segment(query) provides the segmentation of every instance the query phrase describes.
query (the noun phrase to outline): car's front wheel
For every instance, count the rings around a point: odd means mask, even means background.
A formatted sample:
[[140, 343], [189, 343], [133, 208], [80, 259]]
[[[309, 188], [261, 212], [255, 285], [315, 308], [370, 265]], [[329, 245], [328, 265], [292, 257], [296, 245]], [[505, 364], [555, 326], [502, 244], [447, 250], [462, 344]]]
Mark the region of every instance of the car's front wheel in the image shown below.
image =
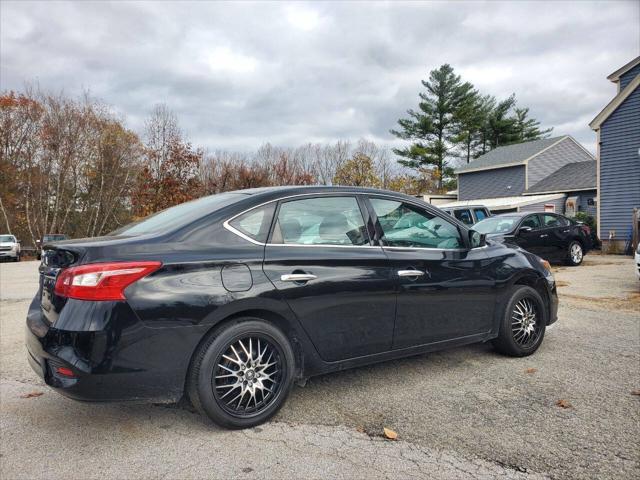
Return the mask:
[[538, 349], [544, 337], [547, 322], [545, 305], [539, 293], [533, 288], [522, 285], [517, 285], [512, 288], [511, 296], [507, 304], [500, 328], [499, 335], [493, 342], [495, 348], [501, 353], [511, 356], [519, 357], [531, 355]]
[[567, 254], [567, 263], [571, 266], [577, 266], [581, 264], [583, 260], [584, 254], [583, 248], [581, 243], [574, 240], [569, 244]]
[[290, 391], [295, 368], [294, 354], [288, 339], [277, 327], [260, 319], [252, 318], [239, 318], [232, 323], [215, 330], [197, 350], [191, 365], [187, 385], [187, 392], [193, 406], [220, 426], [236, 429], [253, 427], [264, 422], [274, 415], [284, 403]]

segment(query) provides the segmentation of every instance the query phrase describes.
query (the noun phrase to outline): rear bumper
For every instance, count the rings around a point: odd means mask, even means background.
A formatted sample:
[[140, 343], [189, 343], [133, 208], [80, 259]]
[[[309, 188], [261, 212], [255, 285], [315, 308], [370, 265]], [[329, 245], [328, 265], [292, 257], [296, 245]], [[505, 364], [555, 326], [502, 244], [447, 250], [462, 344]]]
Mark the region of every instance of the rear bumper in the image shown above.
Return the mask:
[[[38, 296], [30, 306], [26, 321], [26, 344], [28, 361], [32, 368], [48, 385], [59, 393], [76, 400], [95, 402], [126, 401], [178, 401], [183, 394], [185, 377], [192, 350], [185, 344], [185, 340], [195, 348], [200, 337], [196, 331], [180, 332], [175, 329], [152, 329], [144, 327], [138, 322], [127, 324], [125, 329], [115, 324], [99, 331], [71, 331], [52, 328], [42, 318]], [[56, 372], [61, 367], [71, 370], [74, 376], [70, 377]]]

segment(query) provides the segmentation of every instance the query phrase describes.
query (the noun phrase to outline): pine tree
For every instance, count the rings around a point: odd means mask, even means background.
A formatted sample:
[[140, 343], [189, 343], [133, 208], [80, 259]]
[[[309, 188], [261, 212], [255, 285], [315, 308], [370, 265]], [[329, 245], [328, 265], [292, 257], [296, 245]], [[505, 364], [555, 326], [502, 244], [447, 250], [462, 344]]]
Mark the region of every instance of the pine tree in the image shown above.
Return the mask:
[[404, 158], [398, 161], [403, 165], [416, 169], [430, 167], [436, 171], [438, 189], [442, 191], [444, 178], [453, 174], [448, 157], [455, 141], [457, 120], [456, 113], [474, 92], [471, 83], [461, 81], [460, 76], [455, 74], [453, 69], [449, 64], [444, 64], [439, 68], [430, 72], [429, 80], [421, 82], [427, 91], [419, 93], [420, 101], [417, 110], [407, 110], [409, 118], [400, 119], [398, 123], [401, 128], [397, 130], [391, 130], [392, 134], [402, 139], [412, 141], [411, 145], [404, 148], [394, 149], [394, 153]]
[[549, 135], [553, 128], [551, 128], [540, 130], [540, 122], [531, 118], [527, 118], [529, 113], [529, 108], [515, 108], [513, 130], [513, 137], [517, 143], [541, 139]]

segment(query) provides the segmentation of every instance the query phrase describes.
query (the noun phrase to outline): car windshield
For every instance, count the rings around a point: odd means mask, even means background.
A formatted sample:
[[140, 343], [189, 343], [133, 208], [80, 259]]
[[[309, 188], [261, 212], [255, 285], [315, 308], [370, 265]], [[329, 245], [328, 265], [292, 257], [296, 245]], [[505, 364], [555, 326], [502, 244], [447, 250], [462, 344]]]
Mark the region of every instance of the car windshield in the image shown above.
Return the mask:
[[110, 235], [136, 235], [152, 233], [158, 233], [181, 227], [186, 225], [201, 217], [211, 213], [221, 208], [232, 204], [246, 197], [246, 194], [234, 193], [224, 193], [205, 197], [178, 205], [159, 212], [127, 225], [111, 233]]
[[506, 233], [512, 231], [516, 223], [519, 221], [520, 217], [510, 216], [497, 216], [495, 217], [490, 217], [475, 224], [473, 229], [481, 233], [487, 234], [500, 233]]
[[11, 235], [0, 235], [0, 242], [15, 242], [15, 238]]

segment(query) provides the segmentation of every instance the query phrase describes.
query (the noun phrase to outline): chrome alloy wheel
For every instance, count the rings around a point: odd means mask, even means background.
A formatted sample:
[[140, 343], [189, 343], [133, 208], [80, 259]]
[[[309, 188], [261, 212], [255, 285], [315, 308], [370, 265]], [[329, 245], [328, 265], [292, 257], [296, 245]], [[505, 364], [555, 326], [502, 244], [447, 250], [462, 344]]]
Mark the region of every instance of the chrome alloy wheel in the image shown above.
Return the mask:
[[571, 246], [570, 251], [571, 259], [574, 264], [578, 264], [582, 261], [583, 255], [583, 251], [581, 246], [577, 243], [573, 243]]
[[535, 344], [539, 338], [542, 330], [542, 326], [540, 322], [540, 317], [535, 301], [528, 297], [519, 300], [513, 308], [512, 317], [512, 333], [514, 341], [519, 345], [523, 347], [529, 347]]
[[215, 399], [222, 408], [234, 416], [246, 417], [258, 414], [271, 404], [279, 392], [283, 371], [282, 354], [278, 347], [262, 336], [247, 336], [239, 339], [230, 344], [217, 360], [213, 376], [213, 387]]

